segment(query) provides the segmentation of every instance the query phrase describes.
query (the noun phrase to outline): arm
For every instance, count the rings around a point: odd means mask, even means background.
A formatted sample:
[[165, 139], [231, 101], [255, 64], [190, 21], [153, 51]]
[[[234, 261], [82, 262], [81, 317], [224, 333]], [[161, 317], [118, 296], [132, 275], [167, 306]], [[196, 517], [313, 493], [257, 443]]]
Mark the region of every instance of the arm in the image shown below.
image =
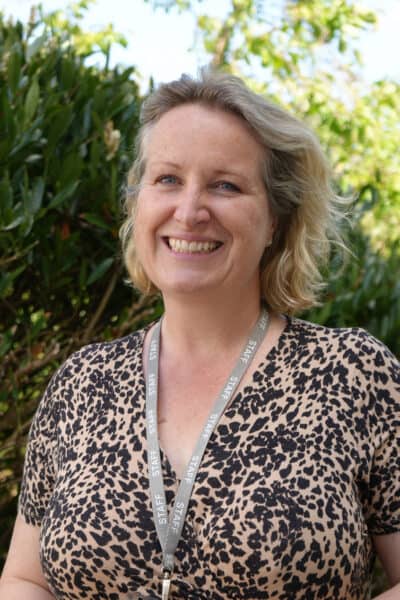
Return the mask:
[[42, 571], [39, 558], [39, 528], [26, 523], [22, 516], [18, 515], [16, 521], [8, 555], [0, 581], [0, 600], [54, 600], [54, 596], [50, 592]]
[[386, 592], [378, 596], [373, 600], [398, 600], [400, 597], [400, 532], [386, 535], [377, 535], [373, 537], [374, 544], [377, 552], [388, 578], [389, 582], [393, 587]]

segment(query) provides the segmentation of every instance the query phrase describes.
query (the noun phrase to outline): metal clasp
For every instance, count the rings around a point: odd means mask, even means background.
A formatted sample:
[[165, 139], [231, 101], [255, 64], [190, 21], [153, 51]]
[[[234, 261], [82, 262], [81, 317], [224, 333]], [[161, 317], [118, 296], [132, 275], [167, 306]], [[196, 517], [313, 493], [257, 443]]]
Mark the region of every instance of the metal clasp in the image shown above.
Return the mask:
[[171, 572], [167, 570], [164, 570], [163, 574], [162, 585], [162, 600], [168, 600], [170, 588], [171, 580]]

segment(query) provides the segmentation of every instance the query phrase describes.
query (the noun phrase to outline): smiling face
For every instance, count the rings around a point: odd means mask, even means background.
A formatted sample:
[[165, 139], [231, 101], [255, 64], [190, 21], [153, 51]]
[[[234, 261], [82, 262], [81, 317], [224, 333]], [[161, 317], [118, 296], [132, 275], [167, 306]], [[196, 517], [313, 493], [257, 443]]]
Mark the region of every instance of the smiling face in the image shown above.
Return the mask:
[[271, 240], [274, 226], [261, 174], [264, 152], [260, 144], [251, 134], [245, 123], [236, 115], [199, 104], [184, 104], [168, 111], [151, 127], [144, 141], [145, 168], [138, 195], [135, 222], [135, 243], [137, 255], [147, 275], [164, 295], [187, 293], [257, 294], [259, 299], [259, 264], [265, 248]]

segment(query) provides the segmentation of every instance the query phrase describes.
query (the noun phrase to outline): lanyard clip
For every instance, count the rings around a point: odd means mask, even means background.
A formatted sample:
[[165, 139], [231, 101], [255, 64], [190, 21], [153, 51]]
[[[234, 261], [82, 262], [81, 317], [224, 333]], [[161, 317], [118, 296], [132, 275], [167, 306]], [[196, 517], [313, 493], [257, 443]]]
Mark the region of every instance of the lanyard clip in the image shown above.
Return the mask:
[[162, 600], [168, 600], [170, 588], [171, 580], [171, 572], [167, 570], [164, 570], [163, 574], [162, 585]]

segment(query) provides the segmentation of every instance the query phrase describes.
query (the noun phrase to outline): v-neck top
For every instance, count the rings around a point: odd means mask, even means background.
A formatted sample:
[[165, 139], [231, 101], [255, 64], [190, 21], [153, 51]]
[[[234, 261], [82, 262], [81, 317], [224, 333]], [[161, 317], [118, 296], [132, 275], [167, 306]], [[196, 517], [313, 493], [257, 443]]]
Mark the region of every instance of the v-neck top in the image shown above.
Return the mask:
[[[176, 552], [176, 576], [170, 597], [174, 600], [269, 600], [312, 600], [322, 598], [342, 600], [366, 600], [369, 594], [370, 574], [374, 556], [371, 535], [400, 532], [400, 365], [386, 347], [361, 329], [330, 329], [295, 319], [288, 319], [287, 326], [270, 352], [254, 370], [250, 382], [236, 394], [211, 437], [197, 475], [181, 539]], [[162, 555], [153, 520], [148, 477], [145, 425], [145, 386], [142, 358], [145, 329], [113, 342], [92, 344], [73, 354], [54, 375], [40, 403], [30, 431], [18, 509], [28, 523], [41, 527], [40, 555], [43, 571], [56, 600], [135, 600], [149, 596], [159, 597]], [[172, 504], [178, 485], [176, 474], [162, 451], [162, 466], [168, 504]]]

